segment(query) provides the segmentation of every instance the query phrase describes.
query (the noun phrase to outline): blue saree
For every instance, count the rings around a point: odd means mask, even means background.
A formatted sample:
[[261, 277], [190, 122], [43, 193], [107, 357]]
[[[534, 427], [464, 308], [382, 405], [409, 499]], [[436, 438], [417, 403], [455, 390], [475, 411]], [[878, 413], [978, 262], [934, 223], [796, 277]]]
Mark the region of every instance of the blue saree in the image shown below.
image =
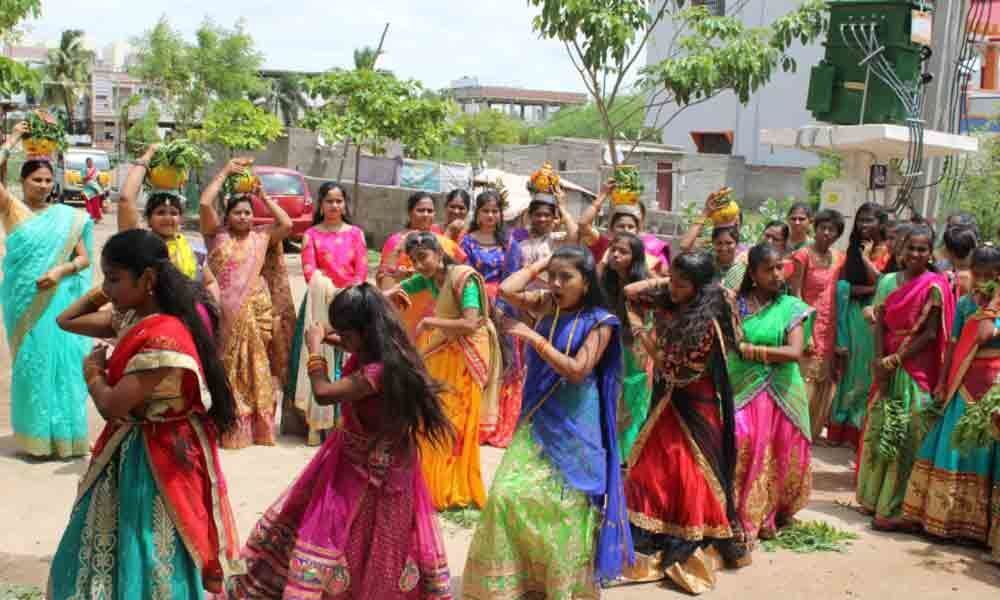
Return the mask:
[[603, 309], [594, 308], [541, 320], [536, 329], [561, 351], [575, 356], [594, 327], [609, 325], [615, 332], [595, 370], [580, 383], [569, 383], [532, 349], [527, 350], [527, 375], [523, 394], [522, 421], [494, 479], [484, 511], [473, 538], [463, 577], [463, 598], [527, 597], [537, 593], [550, 597], [596, 597], [596, 582], [617, 579], [626, 563], [634, 560], [621, 477], [615, 410], [621, 385], [622, 355], [617, 318]]
[[83, 212], [63, 205], [54, 205], [43, 212], [20, 223], [8, 234], [6, 255], [3, 263], [4, 277], [0, 290], [5, 328], [12, 358], [11, 402], [12, 423], [19, 450], [31, 455], [67, 457], [85, 455], [88, 451], [86, 404], [88, 394], [82, 371], [82, 361], [92, 345], [90, 339], [63, 331], [56, 325], [56, 317], [91, 286], [91, 267], [62, 278], [57, 286], [44, 290], [37, 289], [36, 280], [52, 268], [70, 260], [75, 245], [82, 239], [92, 258], [92, 222]]

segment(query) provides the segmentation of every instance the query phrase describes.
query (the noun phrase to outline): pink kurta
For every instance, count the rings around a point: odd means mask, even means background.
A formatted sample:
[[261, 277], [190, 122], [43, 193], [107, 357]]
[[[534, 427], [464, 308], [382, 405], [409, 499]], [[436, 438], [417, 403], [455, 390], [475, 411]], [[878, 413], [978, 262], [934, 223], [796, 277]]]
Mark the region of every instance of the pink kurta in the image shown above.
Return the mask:
[[347, 226], [336, 232], [330, 232], [315, 226], [306, 231], [303, 238], [301, 257], [304, 277], [308, 283], [317, 269], [326, 275], [337, 288], [343, 288], [364, 282], [368, 275], [367, 248], [362, 230], [354, 226]]
[[818, 260], [808, 246], [793, 253], [789, 259], [803, 272], [802, 288], [800, 292], [801, 299], [816, 310], [811, 343], [812, 347], [812, 356], [821, 357], [832, 357], [835, 349], [837, 320], [836, 297], [837, 282], [845, 258], [843, 253], [831, 249], [832, 256], [831, 265], [825, 268]]

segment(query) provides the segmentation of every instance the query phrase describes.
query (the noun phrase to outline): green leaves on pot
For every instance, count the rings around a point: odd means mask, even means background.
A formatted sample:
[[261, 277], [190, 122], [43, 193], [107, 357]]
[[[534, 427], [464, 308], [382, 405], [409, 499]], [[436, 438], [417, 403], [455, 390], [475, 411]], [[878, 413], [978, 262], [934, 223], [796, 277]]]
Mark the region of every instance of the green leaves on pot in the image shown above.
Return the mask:
[[160, 145], [154, 153], [149, 165], [150, 169], [160, 166], [171, 167], [186, 171], [200, 168], [212, 160], [210, 154], [201, 147], [190, 140], [185, 138], [178, 138]]
[[64, 150], [66, 147], [66, 133], [64, 127], [58, 119], [46, 113], [43, 115], [36, 111], [32, 111], [28, 113], [27, 121], [29, 128], [27, 138], [45, 139], [54, 142], [59, 150]]
[[613, 178], [616, 189], [623, 191], [629, 191], [641, 193], [644, 189], [638, 170], [634, 166], [625, 165], [617, 167], [614, 171]]

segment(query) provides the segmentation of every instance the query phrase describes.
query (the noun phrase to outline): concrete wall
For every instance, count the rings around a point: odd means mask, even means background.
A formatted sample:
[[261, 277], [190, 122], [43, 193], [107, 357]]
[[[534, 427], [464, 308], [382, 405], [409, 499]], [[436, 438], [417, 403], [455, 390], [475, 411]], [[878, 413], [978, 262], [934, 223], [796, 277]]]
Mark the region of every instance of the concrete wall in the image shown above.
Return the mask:
[[[689, 132], [694, 130], [707, 131], [732, 130], [734, 135], [732, 155], [745, 157], [749, 165], [809, 167], [818, 164], [818, 158], [813, 154], [793, 149], [778, 149], [760, 144], [760, 129], [792, 127], [800, 127], [814, 121], [811, 115], [805, 108], [806, 98], [811, 67], [821, 60], [824, 50], [820, 43], [804, 47], [796, 42], [788, 52], [797, 60], [797, 72], [786, 73], [777, 69], [769, 84], [754, 93], [746, 105], [741, 105], [733, 93], [722, 93], [708, 101], [685, 108], [663, 131], [662, 141], [667, 144], [676, 144], [694, 152], [695, 146]], [[749, 0], [738, 16], [747, 27], [766, 27], [779, 17], [792, 11], [800, 4], [800, 0]], [[676, 49], [671, 47], [675, 34], [674, 23], [668, 18], [657, 26], [647, 46], [647, 65], [654, 65], [671, 55]], [[661, 123], [676, 112], [677, 106], [667, 105], [660, 111]], [[653, 126], [656, 109], [647, 114], [647, 126]]]

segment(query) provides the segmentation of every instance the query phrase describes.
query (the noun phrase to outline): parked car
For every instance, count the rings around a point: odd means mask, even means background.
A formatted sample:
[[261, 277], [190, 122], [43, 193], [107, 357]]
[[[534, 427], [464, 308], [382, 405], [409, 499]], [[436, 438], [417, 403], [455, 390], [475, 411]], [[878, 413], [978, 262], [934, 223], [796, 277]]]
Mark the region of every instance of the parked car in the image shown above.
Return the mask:
[[[290, 239], [300, 242], [304, 233], [312, 224], [314, 205], [310, 190], [303, 175], [294, 169], [268, 166], [254, 166], [251, 171], [260, 178], [264, 191], [280, 206], [287, 212], [293, 223]], [[274, 218], [261, 200], [255, 199], [253, 203], [254, 226], [274, 223]]]
[[66, 150], [56, 165], [54, 176], [57, 187], [56, 192], [56, 198], [61, 202], [71, 204], [83, 204], [82, 190], [83, 186], [83, 178], [81, 173], [85, 167], [87, 158], [91, 158], [99, 172], [99, 181], [104, 188], [110, 192], [115, 187], [114, 172], [111, 167], [110, 158], [106, 151], [93, 148], [80, 148], [74, 147]]

